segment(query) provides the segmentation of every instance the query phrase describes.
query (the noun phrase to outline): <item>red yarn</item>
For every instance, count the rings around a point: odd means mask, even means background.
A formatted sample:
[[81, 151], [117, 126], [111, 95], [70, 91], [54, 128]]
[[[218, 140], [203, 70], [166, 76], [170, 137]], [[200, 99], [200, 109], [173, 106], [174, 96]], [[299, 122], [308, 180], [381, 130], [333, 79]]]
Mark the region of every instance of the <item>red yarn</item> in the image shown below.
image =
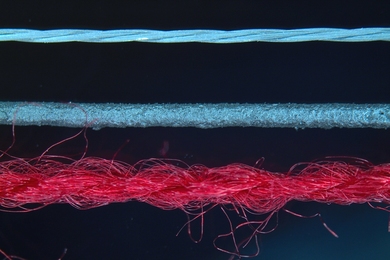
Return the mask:
[[257, 213], [267, 213], [281, 209], [289, 200], [310, 201], [347, 205], [353, 203], [379, 202], [390, 204], [390, 163], [374, 166], [360, 160], [353, 164], [336, 161], [326, 161], [309, 163], [302, 169], [298, 171], [296, 166], [288, 174], [274, 173], [241, 164], [231, 164], [223, 167], [209, 168], [203, 165], [183, 166], [176, 166], [178, 161], [164, 161], [156, 159], [143, 160], [132, 166], [123, 162], [90, 157], [75, 161], [64, 162], [65, 158], [50, 156], [44, 156], [33, 160], [16, 159], [0, 162], [0, 205], [7, 209], [25, 209], [26, 204], [39, 204], [43, 206], [55, 203], [68, 203], [77, 208], [86, 209], [113, 203], [134, 200], [141, 201], [166, 210], [175, 209], [191, 210], [198, 209], [210, 204], [231, 205], [244, 208]]
[[[134, 200], [147, 203], [165, 210], [181, 209], [194, 218], [188, 221], [188, 231], [191, 237], [190, 223], [196, 218], [201, 218], [202, 224], [205, 212], [216, 205], [230, 205], [243, 217], [244, 222], [234, 227], [231, 222], [224, 208], [221, 208], [230, 223], [230, 232], [218, 236], [213, 243], [218, 250], [240, 257], [244, 257], [239, 249], [254, 241], [258, 250], [254, 255], [244, 255], [248, 257], [259, 254], [257, 234], [270, 233], [275, 228], [267, 229], [268, 221], [290, 200], [313, 201], [346, 205], [354, 203], [379, 203], [390, 204], [390, 163], [375, 166], [361, 159], [356, 159], [351, 163], [333, 160], [298, 164], [293, 166], [288, 173], [275, 173], [242, 164], [232, 164], [221, 167], [211, 168], [201, 165], [189, 166], [178, 160], [164, 160], [154, 159], [144, 160], [132, 165], [119, 161], [90, 157], [75, 160], [58, 156], [43, 155], [36, 158], [27, 160], [19, 158], [0, 162], [0, 205], [3, 211], [20, 211], [24, 212], [37, 209], [50, 204], [59, 203], [67, 203], [79, 209], [87, 209], [113, 203]], [[216, 245], [216, 240], [230, 236], [235, 246], [235, 251], [224, 250]], [[241, 243], [237, 243], [235, 235], [238, 228], [251, 226], [252, 234]], [[263, 220], [250, 220], [245, 213], [266, 214]], [[326, 229], [335, 236], [338, 235], [321, 220]], [[388, 207], [376, 207], [389, 211]], [[322, 216], [318, 213], [312, 216]], [[298, 214], [285, 210], [294, 215]]]

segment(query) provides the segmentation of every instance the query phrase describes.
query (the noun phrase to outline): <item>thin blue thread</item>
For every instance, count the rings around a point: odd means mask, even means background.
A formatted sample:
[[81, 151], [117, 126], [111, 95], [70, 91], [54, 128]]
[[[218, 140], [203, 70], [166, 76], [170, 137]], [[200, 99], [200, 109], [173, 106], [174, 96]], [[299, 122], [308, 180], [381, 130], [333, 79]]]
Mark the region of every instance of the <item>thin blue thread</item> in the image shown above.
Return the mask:
[[44, 43], [78, 42], [101, 43], [136, 42], [165, 43], [186, 43], [190, 42], [213, 43], [234, 43], [257, 42], [295, 42], [318, 41], [351, 42], [386, 41], [390, 41], [390, 28], [368, 28], [350, 29], [328, 28], [307, 28], [305, 29], [250, 29], [229, 31], [213, 30], [180, 30], [166, 31], [135, 29], [113, 30], [94, 30], [72, 29], [41, 30], [23, 29], [0, 29], [0, 41], [16, 41], [21, 42]]

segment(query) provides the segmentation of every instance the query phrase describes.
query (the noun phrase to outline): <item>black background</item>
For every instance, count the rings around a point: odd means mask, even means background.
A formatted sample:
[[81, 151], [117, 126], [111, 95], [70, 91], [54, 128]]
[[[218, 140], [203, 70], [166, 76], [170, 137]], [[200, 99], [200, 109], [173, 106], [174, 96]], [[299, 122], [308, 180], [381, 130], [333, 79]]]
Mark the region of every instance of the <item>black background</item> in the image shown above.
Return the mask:
[[[306, 43], [184, 44], [151, 44], [147, 43], [95, 44], [74, 43], [42, 44], [2, 42], [0, 46], [0, 101], [108, 102], [149, 103], [245, 102], [252, 103], [294, 102], [315, 103], [341, 102], [356, 103], [390, 103], [390, 44], [386, 42], [352, 43], [310, 42]], [[390, 27], [390, 4], [386, 1], [143, 1], [63, 1], [59, 2], [1, 1], [0, 6], [0, 28], [56, 29], [61, 28], [117, 29], [216, 29], [275, 28], [286, 29], [320, 27], [355, 28], [366, 27]], [[218, 252], [211, 242], [217, 235], [228, 231], [228, 223], [220, 210], [214, 209], [205, 216], [205, 239], [199, 244], [193, 243], [184, 230], [177, 238], [176, 233], [186, 222], [186, 215], [179, 210], [165, 211], [137, 202], [131, 202], [82, 211], [77, 210], [67, 205], [53, 205], [31, 213], [0, 213], [0, 248], [11, 254], [30, 259], [57, 259], [65, 248], [69, 248], [65, 259], [229, 259], [228, 255]], [[88, 155], [110, 159], [126, 140], [131, 142], [121, 150], [117, 159], [132, 163], [144, 158], [157, 157], [164, 141], [169, 141], [170, 147], [167, 157], [180, 159], [190, 164], [199, 163], [212, 167], [238, 162], [254, 165], [258, 158], [265, 157], [264, 168], [271, 171], [287, 171], [293, 163], [340, 155], [362, 157], [376, 164], [390, 162], [388, 130], [358, 129], [306, 130], [282, 129], [232, 128], [204, 130], [189, 128], [149, 128], [145, 129], [103, 129], [98, 131], [88, 130], [89, 144]], [[387, 213], [371, 209], [366, 205], [339, 206], [292, 202], [286, 206], [296, 212], [309, 215], [320, 211], [327, 224], [339, 234], [339, 239], [332, 237], [317, 219], [301, 219], [282, 212], [279, 217], [279, 227], [273, 232], [260, 238], [261, 253], [258, 259], [386, 259], [390, 257]], [[16, 143], [11, 152], [15, 156], [37, 156], [52, 144], [76, 133], [78, 129], [47, 127], [16, 127]], [[83, 151], [85, 143], [81, 137], [51, 150], [53, 154], [73, 155], [77, 158]], [[1, 126], [0, 149], [6, 149], [12, 141], [11, 126]]]

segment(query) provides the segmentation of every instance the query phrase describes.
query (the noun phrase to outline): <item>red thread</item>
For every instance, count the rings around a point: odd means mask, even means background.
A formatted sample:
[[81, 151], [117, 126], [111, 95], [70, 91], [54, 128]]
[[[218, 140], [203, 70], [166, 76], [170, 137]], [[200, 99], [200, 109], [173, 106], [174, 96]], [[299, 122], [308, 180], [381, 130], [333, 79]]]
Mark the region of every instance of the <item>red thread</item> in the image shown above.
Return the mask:
[[199, 209], [210, 204], [227, 205], [229, 204], [262, 214], [281, 209], [289, 200], [308, 201], [345, 205], [356, 203], [376, 202], [390, 204], [390, 164], [374, 165], [362, 164], [362, 159], [353, 164], [337, 161], [325, 161], [310, 163], [296, 173], [296, 167], [287, 174], [275, 173], [241, 164], [231, 164], [223, 167], [209, 168], [203, 165], [183, 166], [175, 166], [172, 162], [155, 159], [143, 160], [133, 166], [123, 162], [90, 157], [64, 162], [65, 157], [44, 155], [34, 159], [16, 159], [0, 162], [0, 205], [6, 209], [25, 209], [25, 204], [39, 204], [44, 206], [55, 203], [68, 203], [77, 208], [86, 209], [117, 202], [136, 200], [167, 210], [174, 209], [192, 210]]
[[[86, 148], [81, 159], [77, 160], [66, 157], [46, 154], [52, 147], [58, 145], [83, 133], [86, 140], [85, 131], [83, 130], [77, 134], [53, 145], [38, 157], [29, 159], [17, 158], [7, 154], [12, 145], [0, 156], [10, 156], [9, 160], [0, 162], [0, 210], [14, 212], [26, 212], [56, 203], [67, 203], [79, 209], [88, 209], [114, 203], [132, 201], [144, 202], [164, 210], [181, 209], [188, 215], [187, 227], [190, 236], [196, 243], [202, 239], [204, 215], [211, 209], [218, 205], [226, 216], [230, 227], [230, 232], [217, 236], [213, 245], [219, 250], [239, 258], [255, 256], [259, 253], [257, 235], [271, 232], [277, 227], [268, 227], [270, 219], [281, 209], [296, 216], [306, 217], [283, 208], [290, 200], [309, 201], [347, 205], [354, 203], [367, 203], [372, 207], [390, 212], [390, 164], [373, 165], [363, 159], [353, 158], [328, 158], [323, 161], [296, 164], [286, 173], [277, 173], [241, 164], [232, 164], [221, 167], [209, 168], [203, 165], [187, 165], [179, 160], [159, 159], [146, 159], [132, 165], [113, 159], [109, 160], [95, 157], [85, 157]], [[229, 207], [242, 217], [243, 222], [234, 227], [224, 208]], [[201, 230], [199, 240], [192, 237], [190, 225], [196, 219], [200, 220]], [[230, 237], [234, 246], [234, 251], [224, 249], [218, 246], [217, 240]], [[236, 237], [237, 230], [249, 226], [251, 234], [239, 244]], [[244, 255], [239, 251], [250, 243], [256, 243], [257, 252], [252, 255]], [[325, 228], [337, 238], [337, 234], [322, 221], [322, 216], [318, 213], [310, 217], [319, 217]], [[261, 220], [251, 220], [247, 214], [261, 215], [265, 214]], [[371, 203], [380, 203], [385, 206], [375, 206]], [[260, 160], [256, 165], [262, 165]]]

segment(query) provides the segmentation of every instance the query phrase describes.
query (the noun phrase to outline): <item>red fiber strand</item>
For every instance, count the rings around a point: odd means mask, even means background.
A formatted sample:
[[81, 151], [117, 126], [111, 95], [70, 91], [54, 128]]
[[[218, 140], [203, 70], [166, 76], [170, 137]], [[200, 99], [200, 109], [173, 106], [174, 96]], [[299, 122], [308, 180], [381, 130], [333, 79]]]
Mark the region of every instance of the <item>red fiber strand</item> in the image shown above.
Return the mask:
[[209, 168], [202, 165], [180, 167], [168, 162], [155, 159], [141, 161], [133, 166], [122, 162], [97, 158], [85, 158], [75, 161], [63, 162], [66, 158], [46, 155], [34, 160], [14, 159], [0, 163], [0, 205], [6, 209], [23, 209], [29, 204], [49, 205], [55, 203], [68, 203], [79, 209], [87, 209], [112, 203], [136, 200], [167, 210], [179, 208], [188, 211], [200, 209], [211, 204], [239, 206], [256, 213], [267, 213], [281, 209], [289, 200], [308, 201], [345, 205], [356, 203], [378, 202], [390, 204], [390, 163], [376, 166], [363, 166], [359, 164], [348, 164], [344, 162], [328, 161], [309, 163], [298, 173], [283, 174], [270, 172], [241, 164], [231, 164], [223, 167]]
[[[230, 232], [217, 236], [213, 245], [219, 250], [239, 258], [255, 256], [259, 253], [257, 235], [272, 232], [276, 227], [271, 228], [267, 227], [270, 221], [290, 200], [309, 201], [347, 205], [354, 203], [367, 203], [372, 207], [390, 212], [390, 164], [373, 165], [361, 159], [349, 158], [349, 163], [331, 158], [327, 161], [297, 164], [292, 167], [288, 173], [275, 173], [242, 164], [232, 164], [221, 167], [211, 168], [201, 165], [189, 166], [178, 160], [164, 160], [154, 159], [144, 160], [132, 165], [119, 161], [84, 156], [78, 161], [66, 157], [43, 154], [30, 160], [12, 157], [7, 161], [0, 162], [0, 211], [25, 212], [38, 209], [54, 203], [67, 203], [79, 209], [88, 209], [114, 203], [134, 200], [147, 203], [165, 210], [180, 209], [187, 213], [188, 219], [187, 226], [190, 237], [197, 243], [202, 239], [204, 215], [218, 204], [226, 216], [230, 227]], [[224, 208], [230, 206], [243, 218], [243, 222], [234, 227]], [[190, 225], [197, 218], [201, 222], [200, 239], [192, 238]], [[217, 246], [217, 240], [230, 237], [234, 245], [234, 252]], [[237, 243], [236, 235], [237, 230], [244, 227], [250, 228], [250, 235], [243, 241]], [[253, 255], [243, 255], [240, 251], [240, 247], [245, 248], [250, 243], [255, 243], [258, 251]], [[326, 225], [319, 213], [308, 217], [319, 217], [325, 228], [337, 238], [336, 233]], [[250, 220], [246, 214], [265, 215], [262, 220]], [[306, 217], [285, 209], [283, 210], [296, 216]], [[375, 206], [371, 203], [380, 203], [385, 206]]]

